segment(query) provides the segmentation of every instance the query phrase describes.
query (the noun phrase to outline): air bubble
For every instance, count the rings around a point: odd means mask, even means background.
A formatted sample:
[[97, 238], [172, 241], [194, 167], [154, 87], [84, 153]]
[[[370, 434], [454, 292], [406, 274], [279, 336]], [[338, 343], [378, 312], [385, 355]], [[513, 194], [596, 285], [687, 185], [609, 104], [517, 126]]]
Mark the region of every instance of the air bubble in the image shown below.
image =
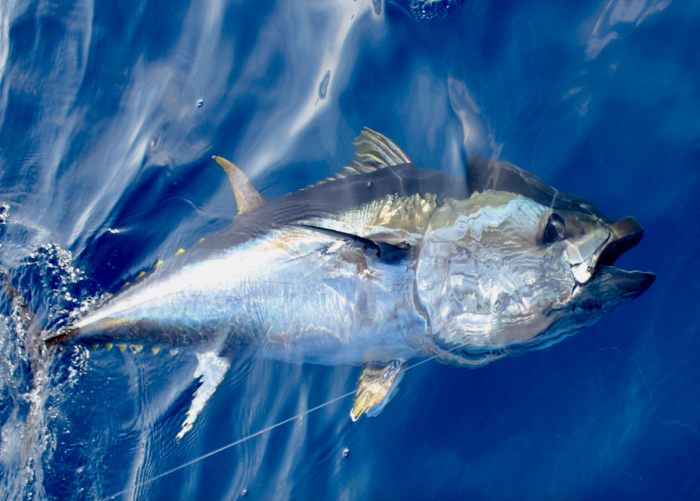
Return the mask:
[[203, 99], [199, 99], [197, 102], [197, 107], [200, 108], [203, 106], [204, 102], [204, 100]]
[[326, 98], [331, 72], [329, 69], [324, 76], [319, 86], [319, 99], [324, 99]]
[[347, 448], [346, 447], [343, 451], [343, 457], [346, 457], [346, 459], [349, 455], [349, 449]]
[[468, 0], [399, 0], [397, 3], [409, 12], [413, 18], [421, 22], [430, 22], [443, 19], [459, 11]]

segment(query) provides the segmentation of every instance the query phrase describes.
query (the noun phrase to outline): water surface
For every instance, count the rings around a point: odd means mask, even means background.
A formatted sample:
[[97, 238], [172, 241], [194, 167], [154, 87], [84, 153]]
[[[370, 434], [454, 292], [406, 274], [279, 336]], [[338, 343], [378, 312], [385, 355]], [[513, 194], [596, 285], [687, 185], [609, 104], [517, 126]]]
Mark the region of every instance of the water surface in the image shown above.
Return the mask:
[[0, 5], [0, 202], [4, 205], [0, 261], [43, 325], [53, 329], [156, 262], [227, 225], [237, 210], [227, 179], [210, 155], [222, 155], [242, 167], [265, 196], [272, 198], [304, 187], [335, 173], [352, 158], [352, 142], [364, 125], [391, 137], [419, 166], [462, 173], [466, 153], [505, 159], [538, 175], [557, 188], [589, 198], [612, 218], [634, 214], [645, 228], [645, 241], [619, 261], [621, 267], [657, 272], [657, 281], [645, 295], [613, 312], [596, 325], [551, 348], [503, 360], [473, 372], [429, 362], [407, 373], [398, 395], [378, 418], [349, 421], [350, 397], [331, 404], [145, 485], [150, 478], [352, 391], [361, 368], [283, 364], [241, 354], [185, 439], [175, 440], [196, 389], [196, 358], [78, 348], [61, 351], [42, 376], [45, 391], [31, 408], [32, 370], [20, 321], [3, 294], [0, 335], [0, 490], [4, 499], [100, 499], [130, 488], [123, 498], [154, 499], [254, 499], [691, 499], [700, 497], [700, 325], [696, 315], [700, 269], [700, 62], [698, 55], [700, 4], [675, 0], [614, 0], [554, 3], [541, 0], [443, 2], [361, 0], [264, 2], [1, 0]]

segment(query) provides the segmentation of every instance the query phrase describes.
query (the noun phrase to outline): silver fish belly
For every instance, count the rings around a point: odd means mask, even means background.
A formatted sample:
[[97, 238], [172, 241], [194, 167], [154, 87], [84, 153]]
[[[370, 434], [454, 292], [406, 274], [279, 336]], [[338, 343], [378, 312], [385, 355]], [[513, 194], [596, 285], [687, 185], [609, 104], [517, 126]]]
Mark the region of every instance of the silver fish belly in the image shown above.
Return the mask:
[[416, 311], [413, 299], [414, 270], [412, 260], [393, 266], [367, 255], [351, 243], [300, 228], [289, 228], [275, 231], [238, 248], [226, 250], [207, 260], [186, 265], [171, 274], [165, 267], [160, 277], [157, 270], [142, 286], [125, 292], [101, 308], [81, 319], [75, 326], [86, 340], [101, 338], [134, 342], [213, 345], [219, 348], [233, 338], [260, 342], [262, 354], [270, 358], [303, 363], [307, 362], [331, 365], [411, 357], [424, 345], [425, 321]]

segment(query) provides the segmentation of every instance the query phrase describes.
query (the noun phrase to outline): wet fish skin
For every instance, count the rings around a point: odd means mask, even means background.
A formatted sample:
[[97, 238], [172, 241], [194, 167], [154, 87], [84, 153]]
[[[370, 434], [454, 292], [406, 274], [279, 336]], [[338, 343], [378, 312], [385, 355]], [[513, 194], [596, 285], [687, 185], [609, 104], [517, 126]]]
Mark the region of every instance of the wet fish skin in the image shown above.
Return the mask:
[[272, 200], [264, 200], [239, 168], [220, 157], [214, 158], [227, 170], [240, 211], [230, 226], [167, 261], [65, 331], [47, 340], [48, 344], [108, 342], [187, 345], [202, 353], [214, 353], [230, 359], [241, 344], [256, 343], [262, 356], [299, 363], [380, 365], [363, 373], [358, 388], [371, 388], [371, 398], [358, 392], [360, 415], [382, 409], [400, 376], [363, 382], [364, 374], [382, 373], [381, 364], [396, 368], [412, 357], [437, 356], [442, 362], [475, 368], [505, 356], [547, 347], [596, 322], [614, 308], [639, 296], [650, 287], [656, 277], [650, 273], [624, 271], [613, 266], [617, 257], [639, 243], [644, 231], [633, 217], [611, 220], [588, 200], [556, 190], [537, 177], [509, 163], [469, 155], [465, 177], [416, 167], [393, 142], [365, 128], [356, 142], [357, 152], [352, 164], [333, 180]]
[[74, 338], [86, 343], [90, 340], [172, 344], [201, 345], [201, 349], [226, 344], [231, 336], [265, 343], [261, 350], [268, 357], [292, 361], [337, 364], [412, 355], [416, 352], [414, 333], [425, 331], [425, 320], [415, 312], [413, 304], [413, 261], [392, 265], [346, 241], [321, 234], [313, 230], [290, 226], [272, 232], [268, 235], [201, 261], [187, 264], [173, 272], [165, 267], [157, 270], [142, 283], [118, 296], [101, 308], [83, 318], [75, 325]]
[[[292, 361], [332, 364], [401, 359], [442, 350], [455, 352], [448, 359], [467, 365], [477, 365], [564, 337], [598, 320], [603, 314], [632, 296], [617, 293], [609, 279], [606, 291], [592, 286], [600, 257], [624, 240], [618, 254], [640, 241], [642, 229], [632, 217], [613, 222], [586, 200], [554, 190], [538, 178], [508, 163], [470, 157], [466, 179], [405, 164], [361, 167], [370, 171], [265, 202], [238, 168], [220, 158], [229, 175], [241, 209], [231, 226], [163, 265], [99, 309], [85, 316], [57, 341], [76, 340], [214, 346], [259, 341], [266, 356]], [[397, 264], [383, 262], [374, 250], [335, 235], [331, 232], [411, 249], [410, 255]], [[359, 149], [366, 159], [392, 155], [397, 146], [365, 141]], [[551, 217], [560, 218], [564, 233], [553, 242], [544, 242], [544, 232]], [[637, 281], [641, 291], [650, 280], [646, 274]], [[327, 228], [324, 234], [306, 227]], [[595, 311], [581, 305], [600, 304]], [[396, 162], [408, 159], [399, 151]]]

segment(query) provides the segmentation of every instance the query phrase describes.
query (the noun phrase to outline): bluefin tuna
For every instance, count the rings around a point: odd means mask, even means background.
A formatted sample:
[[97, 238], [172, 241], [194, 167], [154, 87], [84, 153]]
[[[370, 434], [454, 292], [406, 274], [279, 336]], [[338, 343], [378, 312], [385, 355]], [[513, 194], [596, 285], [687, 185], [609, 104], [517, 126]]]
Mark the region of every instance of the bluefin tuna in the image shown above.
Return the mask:
[[457, 366], [479, 367], [506, 356], [548, 347], [600, 320], [605, 314], [645, 292], [656, 278], [654, 274], [614, 268], [615, 259], [639, 242], [644, 231], [634, 217], [611, 220], [587, 200], [555, 189], [539, 178], [507, 162], [468, 155], [465, 176], [416, 167], [402, 150], [385, 136], [365, 128], [355, 142], [355, 159], [340, 174], [308, 188], [267, 201], [239, 168], [221, 157], [213, 157], [228, 173], [239, 211], [229, 226], [163, 262], [159, 260], [153, 270], [67, 329], [47, 339], [47, 345], [84, 344], [171, 351], [184, 344], [199, 353], [200, 362], [216, 369], [193, 403], [179, 437], [191, 428], [197, 413], [212, 393], [242, 346], [255, 342], [262, 357], [299, 363], [363, 365], [350, 418], [377, 414], [393, 395], [408, 359], [432, 357]]

